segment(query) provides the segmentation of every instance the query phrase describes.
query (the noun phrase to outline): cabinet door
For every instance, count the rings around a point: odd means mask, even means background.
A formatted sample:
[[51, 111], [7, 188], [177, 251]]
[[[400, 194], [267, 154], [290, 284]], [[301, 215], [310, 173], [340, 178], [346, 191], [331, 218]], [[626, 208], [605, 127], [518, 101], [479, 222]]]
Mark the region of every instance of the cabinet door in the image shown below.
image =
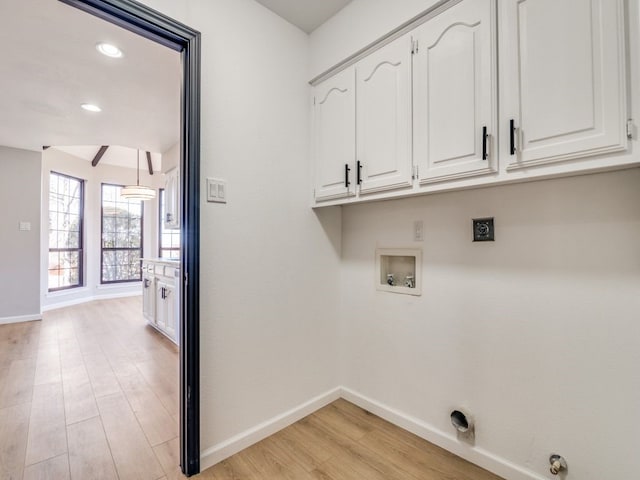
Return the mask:
[[180, 228], [179, 210], [179, 171], [177, 167], [167, 172], [165, 183], [165, 190], [164, 195], [165, 209], [164, 224], [165, 228], [174, 229]]
[[164, 298], [164, 290], [166, 286], [166, 283], [162, 281], [157, 279], [156, 282], [155, 310], [155, 323], [158, 328], [165, 331], [166, 327], [167, 313], [167, 303]]
[[165, 286], [165, 300], [164, 298], [166, 312], [165, 319], [165, 325], [164, 329], [166, 334], [172, 339], [175, 340], [176, 338], [176, 327], [175, 302], [178, 300], [174, 297], [176, 293], [174, 285], [167, 283]]
[[313, 123], [313, 156], [315, 167], [315, 200], [326, 200], [350, 196], [355, 194], [354, 174], [353, 170], [355, 161], [355, 93], [354, 68], [350, 67], [325, 81], [314, 88]]
[[371, 54], [356, 64], [357, 155], [356, 180], [360, 178], [359, 193], [368, 193], [412, 186], [411, 131], [411, 36], [405, 35]]
[[464, 0], [430, 20], [413, 32], [417, 43], [414, 56], [414, 154], [421, 184], [493, 172], [497, 170], [497, 153], [493, 147], [497, 112], [496, 74], [495, 5], [494, 0]]
[[154, 280], [153, 276], [143, 275], [143, 315], [150, 323], [155, 323], [154, 317], [155, 315], [155, 289]]
[[[508, 169], [512, 169], [547, 164], [569, 159], [626, 149], [625, 62], [623, 8], [623, 0], [501, 0], [501, 121], [504, 134], [502, 145], [510, 161]], [[510, 125], [512, 120], [514, 128], [512, 134]]]

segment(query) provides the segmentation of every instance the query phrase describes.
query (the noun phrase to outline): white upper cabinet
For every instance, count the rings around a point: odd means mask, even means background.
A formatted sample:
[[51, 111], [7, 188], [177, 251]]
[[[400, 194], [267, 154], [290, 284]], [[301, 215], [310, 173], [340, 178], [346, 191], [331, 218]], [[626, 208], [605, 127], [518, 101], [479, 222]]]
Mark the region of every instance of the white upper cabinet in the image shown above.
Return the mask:
[[627, 147], [626, 131], [624, 5], [622, 0], [500, 0], [501, 42], [501, 126], [503, 155], [508, 158], [510, 170], [621, 150]]
[[640, 32], [636, 2], [625, 0], [454, 0], [439, 4], [347, 59], [334, 69], [314, 79], [314, 107], [313, 150], [315, 166], [315, 199], [318, 204], [328, 205], [389, 198], [463, 188], [640, 165], [629, 109], [640, 101], [636, 78], [640, 69], [637, 51]]
[[421, 184], [489, 173], [497, 170], [497, 145], [494, 141], [497, 110], [496, 75], [495, 13], [493, 0], [463, 0], [414, 30], [413, 34], [417, 44], [415, 48], [413, 82], [414, 89], [413, 120], [414, 161], [417, 165]]
[[359, 184], [360, 194], [412, 186], [411, 131], [411, 35], [405, 35], [388, 44], [360, 61], [356, 65], [356, 91], [357, 159], [355, 180]]
[[163, 220], [165, 229], [180, 229], [180, 189], [179, 170], [177, 167], [167, 171], [165, 179], [164, 204], [164, 216]]
[[355, 194], [355, 169], [356, 143], [355, 118], [355, 69], [351, 67], [328, 79], [314, 88], [313, 123], [313, 153], [315, 168], [315, 200], [326, 200], [350, 196]]

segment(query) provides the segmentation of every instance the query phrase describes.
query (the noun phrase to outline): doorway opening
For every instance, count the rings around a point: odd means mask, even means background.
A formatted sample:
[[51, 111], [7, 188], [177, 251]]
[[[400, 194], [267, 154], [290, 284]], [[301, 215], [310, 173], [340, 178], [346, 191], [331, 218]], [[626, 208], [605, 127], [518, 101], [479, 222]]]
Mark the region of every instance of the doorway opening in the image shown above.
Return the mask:
[[199, 473], [200, 465], [199, 422], [199, 234], [200, 120], [200, 33], [193, 29], [144, 5], [131, 0], [59, 0], [65, 3], [181, 53], [182, 68], [180, 158], [180, 268], [179, 291], [181, 309], [179, 313], [180, 361], [180, 461], [183, 473], [188, 476]]

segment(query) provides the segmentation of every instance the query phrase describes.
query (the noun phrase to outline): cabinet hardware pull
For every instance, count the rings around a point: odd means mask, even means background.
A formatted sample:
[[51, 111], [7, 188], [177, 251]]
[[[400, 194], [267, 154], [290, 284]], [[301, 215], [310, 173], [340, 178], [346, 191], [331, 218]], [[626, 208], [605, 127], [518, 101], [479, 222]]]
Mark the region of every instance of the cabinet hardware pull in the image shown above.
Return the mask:
[[350, 169], [348, 164], [345, 164], [345, 186], [347, 189], [350, 185], [349, 176]]
[[488, 156], [487, 145], [488, 136], [487, 131], [487, 127], [483, 125], [482, 132], [482, 160], [487, 160]]
[[510, 119], [510, 155], [514, 156], [516, 152], [515, 139], [516, 132], [515, 121], [514, 119]]
[[361, 175], [362, 165], [360, 161], [358, 159], [357, 164], [356, 181], [358, 185], [362, 184], [362, 179]]

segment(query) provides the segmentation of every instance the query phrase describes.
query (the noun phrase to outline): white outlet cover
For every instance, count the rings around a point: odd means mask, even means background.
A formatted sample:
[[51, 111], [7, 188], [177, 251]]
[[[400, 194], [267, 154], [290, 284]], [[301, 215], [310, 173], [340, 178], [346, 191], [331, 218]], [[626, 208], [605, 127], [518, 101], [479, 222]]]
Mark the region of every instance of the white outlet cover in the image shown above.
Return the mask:
[[424, 239], [424, 228], [423, 221], [419, 220], [415, 221], [414, 222], [414, 241], [419, 242], [423, 241]]
[[21, 221], [20, 223], [19, 221], [19, 230], [22, 231], [30, 231], [31, 229], [31, 223], [29, 222], [25, 222]]

